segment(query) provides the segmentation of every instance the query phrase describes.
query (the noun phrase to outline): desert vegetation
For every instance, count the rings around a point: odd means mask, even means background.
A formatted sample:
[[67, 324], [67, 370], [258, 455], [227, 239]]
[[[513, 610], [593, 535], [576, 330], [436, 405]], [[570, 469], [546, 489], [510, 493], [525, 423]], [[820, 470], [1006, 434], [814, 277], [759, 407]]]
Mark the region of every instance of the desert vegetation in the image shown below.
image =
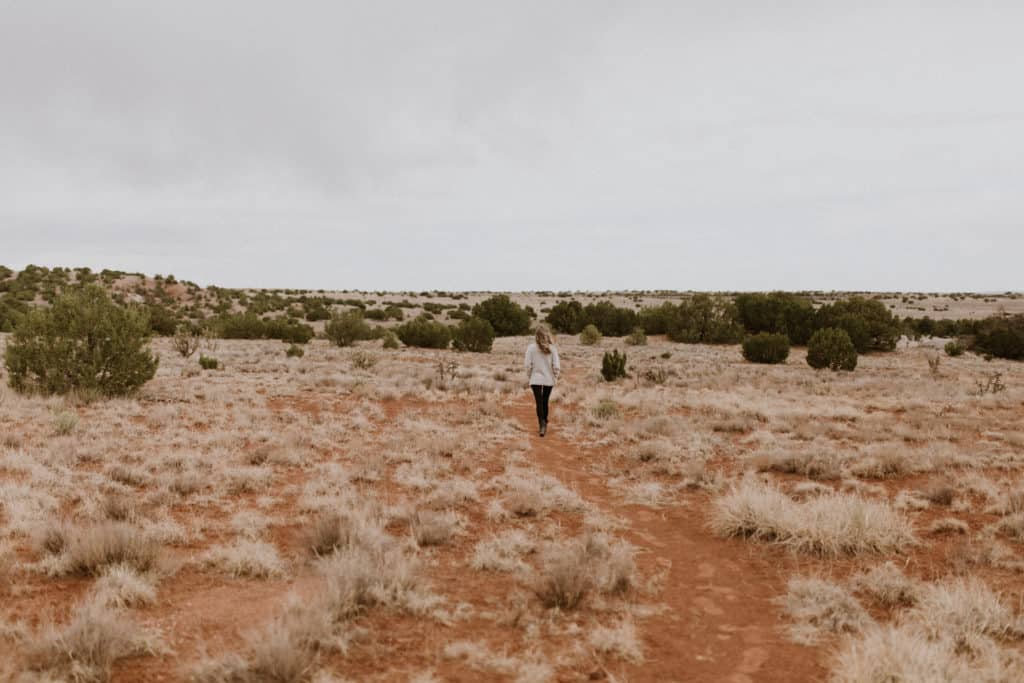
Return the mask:
[[[1024, 366], [1012, 359], [1016, 319], [962, 307], [951, 334], [931, 338], [893, 313], [929, 300], [799, 294], [728, 295], [537, 293], [529, 296], [449, 293], [330, 293], [204, 289], [172, 279], [65, 269], [2, 272], [5, 364], [0, 393], [0, 680], [342, 681], [347, 680], [652, 680], [1015, 681], [1024, 676], [1021, 574], [1024, 570]], [[556, 329], [564, 374], [553, 396], [550, 433], [539, 440], [521, 366], [530, 326], [544, 317]], [[942, 353], [949, 341], [963, 345], [963, 353]]]

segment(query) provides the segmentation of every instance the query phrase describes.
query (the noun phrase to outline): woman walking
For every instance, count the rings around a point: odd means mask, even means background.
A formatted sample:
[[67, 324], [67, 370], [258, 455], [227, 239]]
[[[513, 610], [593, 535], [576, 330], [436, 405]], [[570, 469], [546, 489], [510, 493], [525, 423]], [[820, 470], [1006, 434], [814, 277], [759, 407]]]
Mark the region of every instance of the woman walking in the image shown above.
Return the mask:
[[525, 365], [529, 383], [534, 395], [539, 426], [539, 433], [541, 437], [545, 436], [548, 418], [548, 406], [551, 393], [555, 383], [560, 373], [560, 366], [558, 352], [553, 343], [551, 335], [547, 328], [543, 326], [538, 326], [535, 336], [535, 341], [528, 346], [525, 356]]

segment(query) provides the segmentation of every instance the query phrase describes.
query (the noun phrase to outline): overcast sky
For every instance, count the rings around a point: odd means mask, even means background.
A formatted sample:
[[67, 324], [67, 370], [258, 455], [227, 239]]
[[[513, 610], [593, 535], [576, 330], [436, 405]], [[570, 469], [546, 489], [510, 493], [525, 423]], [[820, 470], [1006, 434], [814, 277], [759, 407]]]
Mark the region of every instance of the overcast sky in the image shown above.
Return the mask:
[[177, 275], [204, 285], [382, 289], [837, 289], [1024, 290], [1024, 2], [1015, 1], [843, 2], [519, 0], [293, 1], [0, 0], [0, 265], [84, 265]]

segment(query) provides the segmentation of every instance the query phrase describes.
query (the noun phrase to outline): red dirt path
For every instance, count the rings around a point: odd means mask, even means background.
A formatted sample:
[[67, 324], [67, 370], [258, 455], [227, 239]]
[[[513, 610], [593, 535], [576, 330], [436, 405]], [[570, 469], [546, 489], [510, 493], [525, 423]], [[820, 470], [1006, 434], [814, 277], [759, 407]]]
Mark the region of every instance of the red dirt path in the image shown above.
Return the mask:
[[[704, 526], [704, 495], [698, 497], [700, 503], [654, 511], [638, 506], [620, 506], [611, 511], [631, 524], [622, 535], [639, 548], [651, 551], [637, 557], [646, 570], [655, 559], [672, 562], [663, 592], [655, 598], [670, 609], [640, 622], [647, 661], [627, 668], [630, 681], [784, 682], [825, 680], [828, 671], [819, 663], [820, 651], [787, 642], [779, 629], [784, 622], [772, 600], [785, 593], [784, 583], [791, 570], [776, 552], [714, 537]], [[529, 457], [541, 468], [575, 490], [589, 502], [605, 508], [615, 494], [602, 479], [587, 472], [588, 452], [559, 436], [556, 415], [546, 437], [537, 436], [533, 403], [528, 397], [511, 406], [512, 415], [531, 436]]]

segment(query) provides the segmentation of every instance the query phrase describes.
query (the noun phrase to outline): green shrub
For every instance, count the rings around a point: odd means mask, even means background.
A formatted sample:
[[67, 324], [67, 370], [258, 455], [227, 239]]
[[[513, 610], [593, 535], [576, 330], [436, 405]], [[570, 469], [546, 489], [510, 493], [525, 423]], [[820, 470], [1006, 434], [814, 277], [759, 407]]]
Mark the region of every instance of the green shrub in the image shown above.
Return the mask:
[[771, 293], [747, 293], [738, 295], [735, 299], [738, 320], [747, 332], [753, 335], [763, 332], [786, 335], [794, 345], [805, 345], [815, 329], [815, 311], [810, 301], [797, 295], [784, 292]]
[[259, 316], [252, 312], [241, 314], [222, 316], [216, 324], [218, 336], [227, 339], [261, 339], [265, 337], [265, 324]]
[[528, 312], [504, 294], [499, 294], [477, 304], [472, 308], [472, 315], [483, 319], [489, 322], [497, 336], [511, 336], [529, 334], [531, 319]]
[[397, 335], [392, 330], [386, 330], [382, 336], [382, 348], [387, 349], [398, 349], [400, 345]]
[[304, 350], [302, 347], [295, 344], [291, 344], [285, 351], [287, 357], [296, 357], [300, 358], [304, 356]]
[[439, 322], [429, 320], [422, 315], [414, 319], [406, 322], [394, 329], [399, 339], [406, 345], [414, 347], [444, 349], [448, 347], [451, 337], [451, 332], [449, 327]]
[[948, 356], [955, 357], [961, 356], [965, 350], [965, 346], [958, 341], [950, 341], [945, 344], [944, 348], [945, 352]]
[[551, 307], [545, 320], [555, 331], [567, 334], [579, 334], [586, 323], [583, 316], [583, 306], [577, 301], [561, 301]]
[[600, 331], [592, 324], [588, 324], [580, 333], [579, 339], [581, 344], [586, 345], [595, 345], [601, 340], [602, 336]]
[[208, 370], [216, 370], [219, 366], [219, 362], [216, 358], [208, 356], [201, 354], [199, 358], [199, 363], [202, 368]]
[[309, 342], [315, 335], [313, 328], [294, 319], [279, 317], [264, 321], [264, 338], [274, 339], [293, 344], [304, 344]]
[[171, 336], [175, 334], [178, 325], [178, 321], [174, 313], [162, 305], [148, 305], [151, 332], [159, 336]]
[[491, 324], [486, 320], [474, 316], [460, 322], [460, 323], [453, 331], [453, 348], [460, 351], [486, 353], [491, 351], [495, 336], [495, 332]]
[[656, 307], [644, 307], [637, 315], [640, 327], [648, 334], [658, 335], [667, 333], [669, 321], [676, 315], [677, 307], [670, 302], [666, 302]]
[[816, 369], [827, 368], [833, 371], [844, 370], [850, 371], [854, 370], [857, 364], [857, 351], [849, 335], [845, 330], [836, 328], [823, 328], [815, 332], [811, 337], [808, 343], [807, 361], [810, 366]]
[[370, 338], [372, 331], [364, 319], [362, 309], [355, 308], [343, 313], [333, 315], [325, 327], [325, 336], [337, 346], [344, 347], [350, 346], [356, 341]]
[[5, 360], [11, 386], [17, 391], [62, 394], [75, 390], [110, 396], [130, 394], [155, 375], [159, 360], [148, 348], [151, 334], [147, 312], [136, 306], [118, 307], [99, 285], [88, 285], [81, 289], [69, 292], [56, 299], [51, 307], [34, 309], [20, 320], [6, 349]]
[[626, 375], [626, 363], [627, 357], [625, 353], [620, 354], [616, 349], [612, 351], [604, 353], [602, 360], [602, 366], [601, 373], [605, 380], [609, 382]]
[[609, 301], [602, 301], [593, 304], [589, 304], [583, 308], [583, 318], [586, 323], [594, 325], [603, 335], [620, 337], [629, 334], [637, 325], [637, 316], [635, 311], [631, 309], [618, 307]]
[[737, 343], [742, 339], [744, 330], [737, 318], [736, 306], [723, 297], [714, 297], [704, 294], [697, 294], [687, 301], [680, 303], [666, 322], [667, 328], [666, 333], [669, 339], [676, 342], [703, 344], [726, 344]]
[[894, 350], [902, 332], [902, 326], [882, 301], [860, 297], [851, 298], [820, 307], [815, 315], [815, 324], [817, 328], [838, 328], [846, 330], [859, 354], [874, 350], [881, 351], [889, 351]]
[[983, 353], [995, 357], [1013, 360], [1024, 360], [1024, 315], [1016, 315], [1011, 317], [993, 316], [980, 321], [975, 339], [975, 348]]
[[626, 337], [625, 342], [631, 345], [647, 345], [647, 337], [643, 327], [635, 327], [631, 333]]
[[745, 338], [742, 346], [743, 357], [747, 360], [756, 363], [771, 364], [783, 363], [788, 357], [790, 349], [790, 340], [786, 335], [763, 332]]
[[320, 301], [316, 301], [314, 302], [307, 302], [304, 304], [305, 316], [304, 316], [306, 320], [312, 322], [322, 320], [328, 320], [330, 317], [330, 311], [324, 303]]

